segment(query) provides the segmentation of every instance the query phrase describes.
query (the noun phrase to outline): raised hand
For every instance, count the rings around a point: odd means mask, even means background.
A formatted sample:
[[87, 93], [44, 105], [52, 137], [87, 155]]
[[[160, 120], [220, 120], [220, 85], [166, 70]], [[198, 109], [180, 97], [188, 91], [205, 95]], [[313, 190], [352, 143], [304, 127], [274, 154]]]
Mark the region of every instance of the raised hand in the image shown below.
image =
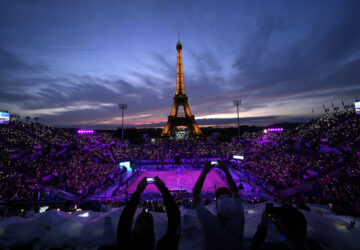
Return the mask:
[[137, 187], [136, 192], [140, 193], [141, 194], [145, 189], [148, 183], [147, 182], [146, 177], [144, 177], [139, 183]]
[[219, 163], [217, 167], [222, 170], [223, 170], [226, 176], [227, 181], [229, 186], [232, 193], [233, 198], [240, 198], [238, 189], [236, 185], [228, 168], [223, 162], [219, 162]]
[[217, 166], [217, 167], [225, 172], [229, 171], [228, 170], [228, 169], [222, 161], [219, 161], [218, 165]]
[[208, 161], [206, 161], [204, 166], [203, 171], [205, 174], [209, 173], [211, 171], [211, 167], [212, 167], [210, 162]]
[[267, 225], [270, 218], [270, 217], [267, 211], [265, 211], [262, 213], [261, 220], [261, 224], [266, 225]]
[[206, 161], [203, 169], [202, 172], [199, 177], [193, 189], [194, 204], [198, 204], [201, 203], [200, 193], [202, 189], [206, 176], [211, 170], [211, 163], [208, 161]]
[[154, 183], [157, 187], [159, 189], [166, 187], [163, 181], [157, 176], [155, 178], [154, 176], [155, 182]]

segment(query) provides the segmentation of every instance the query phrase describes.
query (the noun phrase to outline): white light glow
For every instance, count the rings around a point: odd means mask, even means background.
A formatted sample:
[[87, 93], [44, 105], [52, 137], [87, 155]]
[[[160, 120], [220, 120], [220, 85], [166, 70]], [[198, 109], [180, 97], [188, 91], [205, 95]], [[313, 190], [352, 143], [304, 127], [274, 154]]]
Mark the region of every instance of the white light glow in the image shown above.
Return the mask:
[[80, 214], [77, 216], [82, 217], [89, 217], [89, 213], [87, 212]]

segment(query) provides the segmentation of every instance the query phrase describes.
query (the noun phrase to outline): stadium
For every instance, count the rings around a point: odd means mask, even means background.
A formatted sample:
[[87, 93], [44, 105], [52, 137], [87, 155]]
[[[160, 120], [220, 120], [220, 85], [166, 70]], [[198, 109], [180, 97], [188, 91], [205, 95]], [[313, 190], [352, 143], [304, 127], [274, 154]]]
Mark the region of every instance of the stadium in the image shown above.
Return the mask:
[[[229, 168], [243, 202], [246, 220], [245, 237], [254, 231], [266, 203], [291, 204], [304, 213], [312, 228], [309, 234], [317, 239], [324, 248], [332, 248], [326, 242], [353, 248], [358, 240], [357, 231], [352, 229], [352, 223], [358, 223], [360, 186], [358, 180], [360, 171], [359, 134], [360, 115], [351, 110], [347, 112], [331, 113], [305, 123], [293, 129], [272, 132], [270, 127], [265, 134], [263, 130], [228, 142], [172, 139], [153, 143], [132, 144], [128, 142], [122, 143], [113, 131], [89, 131], [92, 133], [79, 133], [75, 130], [59, 129], [31, 122], [10, 121], [0, 127], [2, 159], [1, 195], [3, 219], [1, 223], [2, 244], [18, 244], [27, 240], [37, 242], [40, 246], [71, 247], [81, 246], [96, 247], [113, 243], [119, 214], [131, 197], [143, 177], [159, 177], [166, 185], [180, 209], [183, 220], [196, 220], [193, 201], [192, 190], [206, 162], [222, 162]], [[140, 208], [154, 212], [158, 233], [166, 227], [164, 202], [155, 184], [149, 184], [143, 192]], [[225, 174], [215, 165], [208, 175], [202, 189], [202, 201], [214, 210], [215, 189], [228, 186]], [[202, 244], [197, 240], [190, 240], [201, 226], [194, 221], [183, 221], [182, 235], [190, 238], [181, 238], [179, 246]], [[353, 237], [352, 241], [331, 239], [330, 232], [344, 235], [345, 239]], [[35, 225], [44, 228], [35, 233], [29, 229]], [[95, 235], [86, 243], [83, 234]], [[52, 228], [57, 232], [47, 231], [46, 227]]]
[[[140, 5], [96, 2], [67, 4], [63, 3], [38, 3], [31, 6], [23, 2], [0, 4], [5, 22], [0, 19], [0, 30], [6, 37], [0, 46], [0, 249], [289, 249], [360, 249], [360, 100], [355, 95], [359, 95], [358, 59], [360, 46], [339, 39], [343, 37], [358, 39], [359, 7], [355, 2], [348, 5], [337, 3], [325, 7], [345, 20], [335, 24], [331, 15], [323, 17], [322, 32], [328, 25], [334, 28], [324, 35], [316, 29], [304, 45], [298, 46], [298, 36], [286, 30], [292, 25], [308, 28], [318, 25], [317, 12], [299, 3], [299, 13], [290, 6], [263, 13], [261, 8], [236, 3], [234, 7], [216, 5], [205, 9], [193, 3], [182, 5], [160, 3], [152, 5], [145, 1]], [[184, 38], [179, 35], [176, 43], [167, 44], [173, 34], [164, 31], [178, 27], [179, 22], [187, 27]], [[295, 15], [302, 13], [316, 13], [300, 24], [284, 14], [285, 10]], [[233, 19], [248, 26], [239, 37], [233, 37], [238, 31], [227, 22]], [[158, 29], [164, 33], [164, 41], [153, 37], [148, 32]], [[113, 34], [117, 24], [126, 31], [120, 36]], [[17, 37], [11, 26], [21, 30], [24, 37]], [[197, 22], [187, 23], [187, 17], [193, 18], [195, 14]], [[244, 18], [240, 19], [237, 10], [243, 9]], [[215, 15], [217, 22], [208, 21]], [[282, 18], [269, 17], [275, 13]], [[237, 48], [242, 52], [235, 57]], [[84, 8], [90, 15], [82, 14]], [[198, 13], [205, 15], [198, 20]]]

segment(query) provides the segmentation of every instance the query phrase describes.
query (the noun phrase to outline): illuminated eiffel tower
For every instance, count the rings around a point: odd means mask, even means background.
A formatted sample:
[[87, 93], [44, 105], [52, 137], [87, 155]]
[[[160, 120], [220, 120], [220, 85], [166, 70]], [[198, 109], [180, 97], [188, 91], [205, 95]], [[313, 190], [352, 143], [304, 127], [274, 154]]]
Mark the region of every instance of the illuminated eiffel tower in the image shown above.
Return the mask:
[[177, 76], [176, 89], [176, 93], [174, 97], [174, 101], [171, 113], [168, 117], [168, 121], [165, 126], [160, 136], [171, 136], [174, 132], [177, 127], [184, 126], [190, 130], [193, 135], [198, 136], [203, 135], [192, 114], [188, 102], [188, 98], [186, 95], [185, 91], [183, 74], [182, 57], [181, 50], [182, 52], [182, 45], [179, 38], [176, 48], [177, 50]]

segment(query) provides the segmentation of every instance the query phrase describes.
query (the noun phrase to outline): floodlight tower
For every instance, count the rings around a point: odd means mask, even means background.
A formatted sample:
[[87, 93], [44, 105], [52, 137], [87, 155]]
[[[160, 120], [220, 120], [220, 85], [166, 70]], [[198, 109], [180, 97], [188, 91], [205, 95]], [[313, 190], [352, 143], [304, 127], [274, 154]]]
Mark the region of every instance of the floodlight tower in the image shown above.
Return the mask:
[[240, 131], [239, 116], [239, 106], [241, 106], [242, 102], [241, 98], [240, 100], [234, 100], [233, 103], [235, 107], [236, 105], [237, 109], [237, 113], [238, 129], [238, 141], [240, 138]]
[[119, 104], [119, 107], [122, 111], [122, 144], [124, 141], [124, 129], [123, 125], [124, 117], [124, 110], [128, 108], [126, 107], [129, 105], [125, 104]]

